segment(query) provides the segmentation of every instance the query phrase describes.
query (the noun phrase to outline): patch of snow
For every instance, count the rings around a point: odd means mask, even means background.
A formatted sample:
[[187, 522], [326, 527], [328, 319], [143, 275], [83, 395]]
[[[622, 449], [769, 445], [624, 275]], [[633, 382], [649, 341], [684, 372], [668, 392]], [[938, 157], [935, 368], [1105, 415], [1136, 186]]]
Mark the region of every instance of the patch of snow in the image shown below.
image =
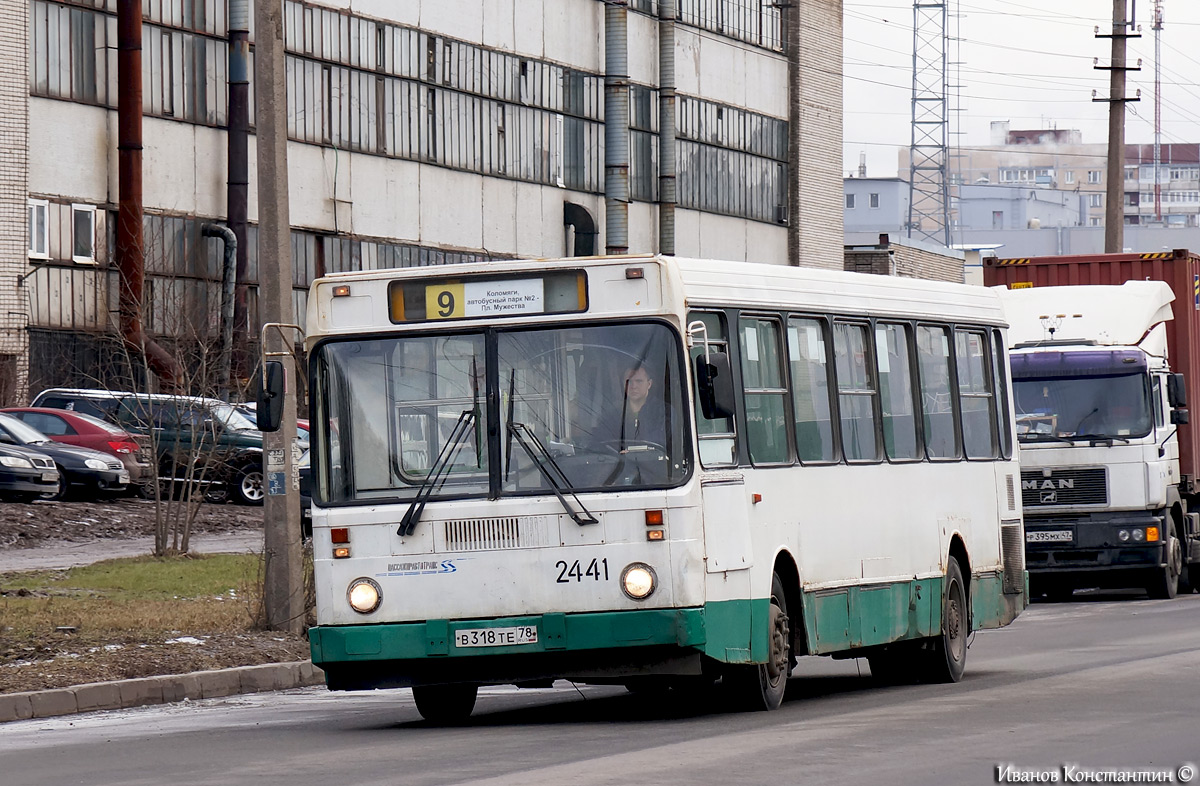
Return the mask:
[[167, 644], [194, 644], [192, 645], [204, 644], [203, 640], [208, 637], [199, 638], [188, 636], [182, 636], [176, 638], [170, 639], [165, 642]]

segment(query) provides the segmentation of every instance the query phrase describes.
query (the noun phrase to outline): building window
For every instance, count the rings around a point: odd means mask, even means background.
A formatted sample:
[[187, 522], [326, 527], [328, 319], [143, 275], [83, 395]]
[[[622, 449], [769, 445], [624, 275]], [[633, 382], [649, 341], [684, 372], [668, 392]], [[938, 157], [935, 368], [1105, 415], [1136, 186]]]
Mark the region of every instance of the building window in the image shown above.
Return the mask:
[[1089, 195], [1089, 203], [1090, 207], [1097, 208], [1103, 206], [1103, 194], [1096, 193]]
[[845, 194], [845, 207], [848, 209], [855, 209], [855, 194]]
[[869, 208], [879, 208], [880, 205], [879, 200], [879, 193], [871, 193], [869, 196]]
[[42, 200], [28, 199], [28, 234], [29, 240], [28, 257], [34, 259], [49, 259], [49, 234], [48, 201]]
[[1074, 171], [1069, 170], [1065, 172], [1065, 184], [1073, 184], [1075, 181], [1075, 175]]
[[1135, 165], [1131, 166], [1125, 166], [1125, 179], [1128, 181], [1138, 179], [1138, 174], [1139, 168]]
[[1095, 227], [1102, 226], [1102, 219], [1098, 218], [1090, 218], [1089, 221], [1089, 225]]
[[1088, 170], [1088, 184], [1098, 184], [1102, 182], [1102, 172], [1099, 170]]
[[92, 264], [96, 263], [95, 244], [96, 209], [93, 205], [72, 205], [72, 260], [77, 263]]

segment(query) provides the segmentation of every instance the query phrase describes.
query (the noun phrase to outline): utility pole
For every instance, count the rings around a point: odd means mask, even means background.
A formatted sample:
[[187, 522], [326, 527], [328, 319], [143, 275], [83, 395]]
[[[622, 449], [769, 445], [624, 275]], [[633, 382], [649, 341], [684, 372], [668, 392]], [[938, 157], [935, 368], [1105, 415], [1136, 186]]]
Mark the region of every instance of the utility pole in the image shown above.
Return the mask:
[[[256, 135], [259, 221], [258, 245], [259, 275], [259, 312], [261, 323], [294, 323], [291, 287], [292, 273], [287, 161], [285, 56], [283, 25], [283, 0], [260, 0], [255, 3], [255, 63]], [[264, 470], [270, 480], [264, 500], [264, 603], [267, 628], [300, 634], [304, 631], [305, 613], [299, 518], [298, 476], [294, 475], [296, 457], [291, 455], [296, 435], [296, 376], [293, 364], [286, 364], [282, 427], [277, 431], [264, 433]], [[263, 336], [263, 351], [290, 351], [290, 337], [275, 329]], [[285, 481], [277, 484], [273, 478]]]
[[1162, 222], [1161, 195], [1161, 37], [1163, 26], [1163, 12], [1161, 0], [1155, 0], [1154, 21], [1155, 62], [1154, 129], [1154, 213], [1156, 222]]
[[1105, 253], [1120, 253], [1123, 249], [1125, 126], [1126, 102], [1141, 100], [1125, 96], [1127, 71], [1141, 69], [1137, 67], [1130, 68], [1126, 64], [1127, 39], [1141, 36], [1128, 30], [1134, 24], [1127, 19], [1126, 6], [1128, 0], [1113, 0], [1112, 34], [1101, 34], [1097, 27], [1096, 38], [1111, 38], [1111, 61], [1108, 67], [1096, 65], [1096, 70], [1110, 70], [1110, 93], [1108, 99], [1092, 98], [1096, 102], [1105, 101], [1109, 102], [1109, 122], [1105, 222]]

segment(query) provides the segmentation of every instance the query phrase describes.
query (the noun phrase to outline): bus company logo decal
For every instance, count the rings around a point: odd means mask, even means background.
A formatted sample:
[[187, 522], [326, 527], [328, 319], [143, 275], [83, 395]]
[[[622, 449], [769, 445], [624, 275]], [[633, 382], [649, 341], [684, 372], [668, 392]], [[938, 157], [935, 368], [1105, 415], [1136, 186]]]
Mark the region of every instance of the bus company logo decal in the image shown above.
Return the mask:
[[375, 577], [398, 577], [420, 575], [444, 575], [458, 573], [458, 567], [455, 563], [465, 561], [460, 558], [442, 560], [412, 561], [389, 563], [386, 572], [377, 573]]

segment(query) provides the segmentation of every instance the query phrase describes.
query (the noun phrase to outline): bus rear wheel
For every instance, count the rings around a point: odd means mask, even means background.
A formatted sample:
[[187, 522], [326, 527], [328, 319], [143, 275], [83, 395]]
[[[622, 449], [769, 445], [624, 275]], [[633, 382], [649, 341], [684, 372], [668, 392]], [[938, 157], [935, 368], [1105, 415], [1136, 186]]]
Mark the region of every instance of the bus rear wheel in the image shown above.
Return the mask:
[[778, 575], [774, 573], [768, 615], [768, 645], [767, 662], [762, 664], [728, 666], [723, 679], [729, 689], [731, 698], [737, 707], [750, 711], [776, 710], [782, 703], [793, 664], [792, 639], [786, 599], [782, 582]]
[[927, 682], [942, 683], [957, 683], [961, 678], [965, 668], [969, 630], [969, 610], [964, 578], [958, 560], [950, 558], [945, 580], [940, 634], [934, 637], [929, 648], [921, 651], [925, 659], [925, 678]]
[[462, 722], [471, 715], [477, 698], [478, 686], [471, 684], [451, 684], [449, 685], [438, 685], [416, 686], [412, 688], [416, 708], [424, 719], [433, 723], [450, 724]]

